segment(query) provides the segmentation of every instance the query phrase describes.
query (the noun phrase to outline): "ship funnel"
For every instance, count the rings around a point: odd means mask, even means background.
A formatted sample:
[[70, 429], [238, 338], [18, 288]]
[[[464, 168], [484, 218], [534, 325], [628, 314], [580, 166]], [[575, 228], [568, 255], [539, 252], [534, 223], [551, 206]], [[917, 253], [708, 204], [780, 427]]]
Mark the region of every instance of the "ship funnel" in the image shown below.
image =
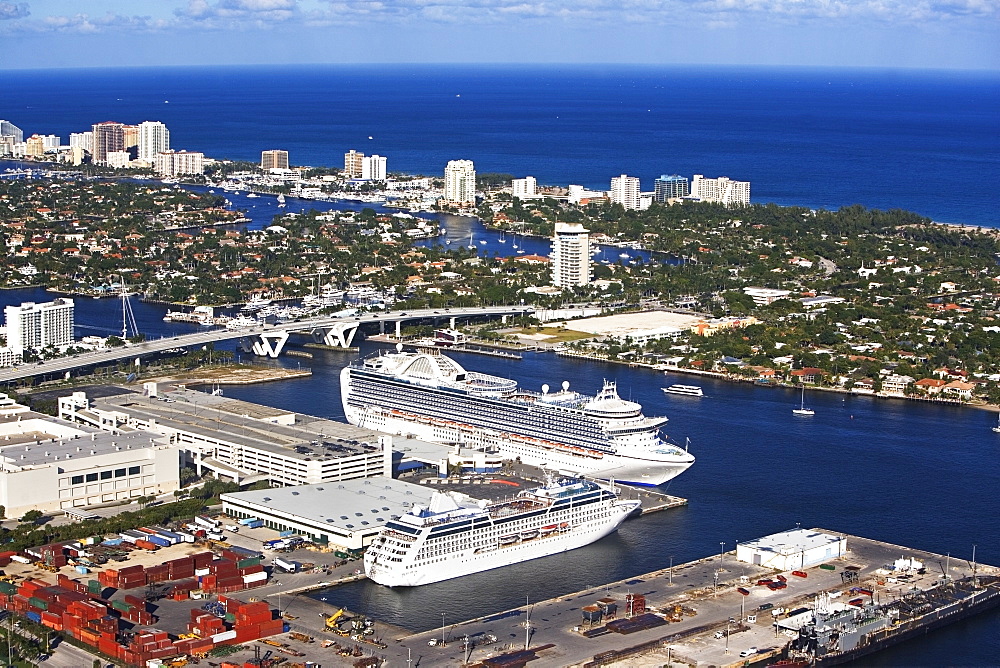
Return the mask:
[[541, 386], [541, 390], [543, 394], [547, 394], [549, 390], [549, 386], [548, 384], [544, 384]]
[[562, 387], [563, 391], [568, 391], [570, 384], [568, 380], [564, 380], [562, 383]]

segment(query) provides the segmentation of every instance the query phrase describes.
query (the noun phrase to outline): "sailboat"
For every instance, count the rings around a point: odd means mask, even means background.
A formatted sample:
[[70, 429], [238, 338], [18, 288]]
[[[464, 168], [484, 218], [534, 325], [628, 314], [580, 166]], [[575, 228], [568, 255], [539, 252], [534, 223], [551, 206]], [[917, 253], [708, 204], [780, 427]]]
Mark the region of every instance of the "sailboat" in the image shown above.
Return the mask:
[[283, 194], [279, 193], [277, 197], [277, 202], [279, 207], [285, 207], [286, 205], [285, 198]]
[[516, 233], [513, 238], [512, 246], [511, 247], [516, 250], [517, 248], [518, 250], [518, 246], [516, 242]]
[[505, 230], [501, 229], [501, 234], [499, 239], [499, 243], [504, 244], [506, 243]]
[[993, 432], [1000, 433], [1000, 414], [998, 414], [998, 423], [996, 427], [995, 425], [992, 429]]
[[806, 408], [804, 405], [804, 385], [801, 392], [801, 400], [800, 407], [791, 411], [796, 415], [810, 416], [815, 414], [814, 410], [810, 408]]
[[476, 249], [476, 246], [474, 242], [474, 232], [470, 230], [470, 241], [468, 246], [466, 247], [469, 249]]

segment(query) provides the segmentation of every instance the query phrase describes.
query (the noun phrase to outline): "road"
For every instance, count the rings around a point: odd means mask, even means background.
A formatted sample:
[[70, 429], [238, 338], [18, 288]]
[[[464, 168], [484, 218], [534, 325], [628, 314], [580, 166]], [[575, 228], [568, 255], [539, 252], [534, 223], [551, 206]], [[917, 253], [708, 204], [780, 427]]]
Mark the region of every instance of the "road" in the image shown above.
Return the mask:
[[475, 317], [517, 316], [532, 313], [533, 307], [517, 306], [485, 307], [441, 309], [423, 309], [403, 312], [367, 313], [355, 316], [306, 318], [300, 321], [235, 330], [217, 329], [196, 332], [169, 338], [161, 338], [117, 348], [84, 352], [76, 355], [35, 363], [29, 363], [0, 370], [0, 384], [40, 375], [53, 375], [66, 373], [82, 367], [106, 365], [164, 352], [171, 349], [197, 347], [216, 342], [247, 337], [255, 337], [265, 333], [304, 331], [345, 323], [362, 325], [366, 324], [418, 320]]

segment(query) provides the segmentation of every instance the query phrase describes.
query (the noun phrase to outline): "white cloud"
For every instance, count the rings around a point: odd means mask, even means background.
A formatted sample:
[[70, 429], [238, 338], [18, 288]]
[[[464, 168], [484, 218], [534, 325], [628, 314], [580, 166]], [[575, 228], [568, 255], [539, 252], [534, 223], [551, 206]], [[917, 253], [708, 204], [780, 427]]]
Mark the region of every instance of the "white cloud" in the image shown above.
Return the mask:
[[0, 20], [13, 20], [23, 18], [29, 16], [30, 12], [27, 3], [20, 3], [16, 4], [12, 2], [4, 1], [0, 1]]
[[[498, 25], [515, 27], [520, 23], [544, 26], [622, 24], [683, 25], [732, 30], [751, 24], [834, 26], [939, 26], [950, 21], [962, 21], [981, 30], [1000, 19], [1000, 0], [529, 0], [188, 0], [163, 19], [110, 13], [97, 17], [84, 13], [29, 18], [29, 4], [0, 0], [0, 19], [14, 19], [0, 30], [7, 33], [15, 26], [24, 31], [102, 32], [123, 27], [137, 32], [177, 29], [214, 31], [257, 30], [282, 26], [311, 28], [342, 25]], [[92, 0], [88, 5], [100, 4], [99, 0]]]

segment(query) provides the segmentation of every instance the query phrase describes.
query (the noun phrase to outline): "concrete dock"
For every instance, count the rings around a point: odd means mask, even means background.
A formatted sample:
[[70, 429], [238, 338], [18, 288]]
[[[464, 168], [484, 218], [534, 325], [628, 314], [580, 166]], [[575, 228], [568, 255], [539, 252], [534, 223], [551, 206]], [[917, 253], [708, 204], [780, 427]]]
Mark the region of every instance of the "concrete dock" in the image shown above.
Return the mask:
[[[737, 561], [732, 551], [552, 599], [449, 626], [444, 631], [446, 644], [427, 644], [442, 637], [442, 629], [413, 634], [400, 628], [377, 623], [376, 632], [388, 646], [384, 650], [361, 645], [363, 655], [384, 659], [386, 666], [459, 666], [477, 663], [523, 649], [528, 635], [528, 666], [610, 666], [633, 667], [714, 665], [734, 666], [766, 661], [779, 655], [789, 639], [777, 631], [771, 611], [796, 609], [812, 601], [822, 592], [841, 592], [846, 597], [851, 586], [871, 588], [875, 600], [890, 602], [912, 587], [928, 587], [946, 574], [956, 579], [973, 574], [971, 562], [855, 536], [847, 536], [848, 554], [825, 563], [834, 570], [817, 566], [803, 569], [807, 577], [797, 577], [786, 571], [787, 589], [771, 590], [756, 583], [759, 578], [777, 578], [776, 570]], [[302, 658], [328, 665], [352, 665], [358, 657], [341, 657], [331, 648], [320, 648], [321, 639], [338, 640], [343, 647], [358, 644], [323, 631], [324, 618], [336, 608], [301, 596], [281, 603], [294, 629], [312, 635], [317, 642], [308, 644], [277, 638], [307, 655]], [[602, 634], [587, 638], [588, 625], [583, 619], [582, 608], [609, 596], [617, 601], [620, 619], [624, 612], [624, 600], [627, 593], [644, 594], [648, 609], [672, 621], [627, 635], [600, 631], [601, 623], [592, 624]], [[902, 557], [924, 562], [927, 573], [902, 581], [875, 572]], [[486, 638], [488, 634], [498, 638], [494, 643], [465, 646], [463, 638]], [[978, 575], [1000, 574], [998, 567], [978, 564]], [[753, 646], [759, 651], [750, 659], [739, 655]], [[377, 611], [355, 611], [372, 616], [377, 621]], [[750, 595], [739, 594], [738, 586], [748, 590]], [[843, 535], [829, 530], [815, 529], [825, 533]]]

